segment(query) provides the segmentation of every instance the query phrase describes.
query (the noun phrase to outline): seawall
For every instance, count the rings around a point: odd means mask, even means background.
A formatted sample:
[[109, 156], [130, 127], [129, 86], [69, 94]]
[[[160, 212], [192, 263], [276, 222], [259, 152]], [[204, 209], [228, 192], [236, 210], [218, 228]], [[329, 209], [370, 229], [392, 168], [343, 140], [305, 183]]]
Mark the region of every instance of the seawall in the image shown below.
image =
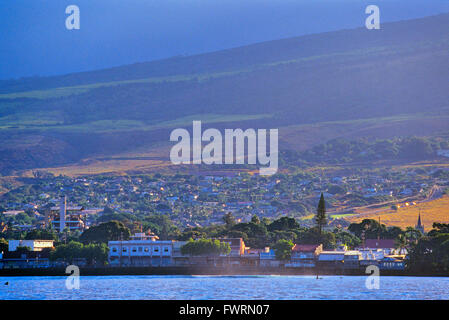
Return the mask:
[[[175, 267], [80, 267], [80, 276], [98, 276], [121, 275], [308, 275], [312, 276], [321, 275], [359, 275], [367, 276], [364, 270], [358, 269], [312, 269], [279, 267], [255, 267], [233, 266], [220, 267], [206, 266], [179, 266]], [[0, 276], [67, 276], [64, 266], [57, 268], [26, 268], [0, 269]], [[380, 276], [449, 276], [449, 274], [434, 274], [414, 273], [404, 270], [380, 270]]]

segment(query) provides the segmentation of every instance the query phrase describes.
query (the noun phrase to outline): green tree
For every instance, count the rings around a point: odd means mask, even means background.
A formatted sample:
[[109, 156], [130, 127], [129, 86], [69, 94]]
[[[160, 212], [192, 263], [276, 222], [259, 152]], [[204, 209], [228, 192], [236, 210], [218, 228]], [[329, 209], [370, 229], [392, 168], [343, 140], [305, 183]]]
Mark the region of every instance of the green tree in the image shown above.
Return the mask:
[[178, 236], [178, 240], [181, 241], [187, 241], [190, 239], [197, 239], [204, 238], [206, 237], [206, 233], [200, 231], [194, 230], [185, 230]]
[[321, 196], [318, 204], [316, 217], [315, 219], [318, 229], [320, 235], [322, 233], [322, 229], [327, 223], [326, 213], [325, 202], [323, 193], [321, 193]]
[[349, 231], [354, 233], [357, 237], [361, 238], [363, 233], [365, 233], [365, 239], [373, 239], [379, 236], [382, 238], [387, 237], [389, 238], [390, 236], [388, 233], [386, 226], [373, 219], [364, 219], [359, 223], [351, 223], [348, 228]]
[[413, 271], [429, 273], [436, 273], [447, 274], [449, 270], [449, 224], [433, 223], [433, 229], [427, 235], [420, 238], [419, 239], [416, 244], [412, 244], [411, 248], [409, 251], [409, 268]]
[[218, 240], [206, 239], [202, 239], [196, 240], [190, 239], [186, 244], [181, 247], [181, 253], [185, 255], [191, 255], [195, 256], [202, 255], [212, 255], [229, 254], [231, 250], [229, 244], [225, 242], [221, 242]]
[[398, 254], [401, 254], [407, 246], [407, 239], [404, 234], [399, 234], [395, 241], [395, 245], [397, 250], [398, 250]]
[[408, 243], [410, 244], [414, 243], [415, 245], [419, 239], [423, 236], [421, 232], [418, 230], [412, 227], [407, 227], [404, 233]]
[[297, 243], [302, 244], [322, 244], [325, 249], [334, 249], [336, 246], [336, 236], [333, 232], [322, 231], [320, 235], [318, 227], [311, 227], [313, 228], [306, 229], [299, 232], [298, 235]]
[[291, 256], [291, 251], [294, 245], [292, 241], [282, 239], [277, 242], [276, 243], [273, 247], [275, 253], [276, 259], [284, 261], [289, 260], [290, 260]]
[[92, 265], [99, 264], [104, 265], [106, 262], [108, 258], [108, 250], [109, 250], [106, 244], [103, 243], [97, 244], [92, 243], [84, 246], [83, 247], [81, 251], [81, 257], [85, 258], [87, 263], [87, 264]]
[[353, 248], [358, 247], [361, 243], [361, 239], [354, 235], [346, 231], [344, 231], [336, 229], [333, 233], [335, 234], [335, 240], [341, 243], [342, 244], [346, 245], [351, 248]]
[[395, 240], [399, 238], [400, 236], [404, 234], [404, 232], [400, 227], [395, 226], [387, 228], [386, 233], [384, 236], [391, 239], [395, 239]]
[[257, 215], [253, 215], [251, 219], [251, 222], [255, 224], [260, 224], [261, 221], [260, 220], [258, 216]]
[[72, 263], [76, 259], [85, 259], [88, 265], [100, 264], [104, 265], [106, 263], [108, 256], [108, 247], [103, 243], [93, 243], [85, 245], [79, 242], [72, 241], [67, 244], [62, 244], [56, 247], [55, 250], [50, 253], [50, 260], [53, 261], [60, 260], [64, 261], [68, 263]]
[[50, 257], [49, 257], [51, 261], [62, 260], [71, 264], [73, 263], [74, 259], [83, 257], [82, 256], [83, 243], [72, 241], [67, 244], [62, 244], [56, 247], [55, 250], [50, 253]]
[[236, 224], [235, 218], [234, 217], [230, 211], [223, 216], [223, 220], [227, 228], [229, 229]]
[[0, 254], [1, 252], [5, 253], [8, 252], [9, 246], [8, 241], [3, 238], [0, 238]]
[[30, 247], [26, 246], [18, 246], [15, 251], [18, 253], [26, 253], [32, 251]]
[[300, 228], [300, 226], [298, 222], [293, 218], [287, 217], [282, 217], [274, 221], [268, 225], [268, 230], [273, 232], [276, 231], [284, 231], [295, 230], [299, 228]]
[[80, 237], [80, 241], [84, 243], [106, 243], [113, 240], [126, 240], [130, 238], [131, 233], [129, 228], [125, 226], [122, 222], [116, 221], [109, 221], [111, 222], [102, 223], [96, 226], [91, 227], [83, 232]]
[[145, 230], [150, 229], [157, 234], [158, 234], [161, 240], [174, 239], [180, 236], [181, 234], [180, 230], [174, 225], [170, 218], [165, 215], [158, 214], [156, 215], [152, 215], [144, 219], [143, 224]]
[[51, 229], [45, 230], [40, 230], [37, 229], [29, 231], [25, 236], [25, 239], [28, 240], [57, 240], [58, 238], [58, 236], [54, 230], [49, 230]]

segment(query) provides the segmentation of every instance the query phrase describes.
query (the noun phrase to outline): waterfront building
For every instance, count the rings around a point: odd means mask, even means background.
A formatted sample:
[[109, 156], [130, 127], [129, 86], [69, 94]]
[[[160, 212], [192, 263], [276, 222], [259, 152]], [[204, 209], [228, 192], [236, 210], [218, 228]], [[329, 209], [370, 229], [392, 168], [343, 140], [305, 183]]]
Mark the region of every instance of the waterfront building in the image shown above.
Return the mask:
[[361, 255], [360, 257], [359, 264], [361, 267], [365, 267], [370, 265], [374, 265], [378, 266], [379, 265], [379, 261], [383, 259], [385, 257], [385, 253], [383, 249], [377, 249], [359, 248], [358, 251], [359, 251]]
[[259, 253], [259, 265], [263, 267], [277, 267], [280, 265], [280, 261], [276, 259], [274, 250], [268, 247], [266, 247], [264, 251]]
[[190, 263], [189, 256], [183, 255], [181, 252], [181, 247], [187, 243], [187, 241], [174, 241], [172, 244], [172, 264], [176, 266], [180, 266], [189, 265]]
[[[49, 257], [50, 251], [54, 248], [53, 244], [54, 240], [8, 240], [8, 252], [3, 252], [0, 258], [0, 268], [44, 268], [50, 266]], [[16, 250], [20, 247], [28, 247], [30, 251], [24, 251]]]
[[319, 254], [317, 262], [317, 267], [324, 268], [342, 268], [345, 255], [345, 251], [323, 251]]
[[303, 245], [295, 244], [292, 249], [291, 258], [291, 263], [285, 265], [288, 267], [300, 267], [311, 268], [315, 267], [316, 260], [319, 255], [323, 250], [322, 244]]
[[242, 238], [219, 238], [217, 239], [212, 239], [214, 240], [218, 240], [221, 242], [228, 243], [231, 249], [229, 256], [234, 257], [238, 257], [243, 256], [247, 247], [246, 247], [244, 242]]
[[12, 252], [8, 252], [3, 254], [0, 260], [0, 268], [15, 268], [48, 268], [51, 264], [49, 260], [49, 251], [45, 250], [43, 251], [31, 251], [24, 253], [20, 253], [16, 251]]
[[11, 252], [16, 251], [18, 247], [26, 247], [30, 248], [31, 251], [41, 251], [45, 248], [53, 248], [54, 246], [54, 241], [52, 240], [9, 240], [8, 243], [8, 251]]
[[383, 259], [379, 261], [379, 268], [382, 270], [404, 270], [405, 268], [405, 262], [403, 258], [402, 257], [394, 256], [388, 256], [383, 258]]
[[383, 254], [388, 255], [394, 253], [396, 245], [395, 244], [395, 240], [393, 239], [366, 239], [364, 244], [363, 249], [367, 249], [376, 250], [380, 249], [385, 253]]
[[344, 256], [343, 265], [345, 269], [358, 269], [360, 265], [360, 261], [362, 256], [361, 252], [357, 250], [350, 250], [352, 251], [348, 251], [344, 252]]
[[172, 265], [173, 249], [174, 240], [160, 241], [158, 237], [151, 233], [147, 234], [143, 233], [137, 233], [128, 240], [122, 241], [108, 241], [109, 255], [108, 259], [111, 266], [167, 266]]
[[393, 239], [366, 239], [365, 242], [364, 248], [375, 249], [394, 249], [395, 247], [395, 240]]
[[317, 263], [317, 267], [324, 268], [334, 268], [341, 269], [339, 268], [350, 269], [358, 269], [361, 265], [360, 263], [363, 258], [363, 254], [358, 250], [340, 250], [342, 249], [334, 251], [322, 251], [318, 256]]
[[[261, 255], [268, 254], [269, 254], [271, 248], [267, 247], [261, 249], [253, 248], [246, 247], [245, 250], [244, 255], [242, 255], [240, 259], [240, 263], [241, 265], [250, 266], [254, 266], [256, 267], [260, 265], [261, 259]], [[274, 251], [273, 254], [274, 256]]]

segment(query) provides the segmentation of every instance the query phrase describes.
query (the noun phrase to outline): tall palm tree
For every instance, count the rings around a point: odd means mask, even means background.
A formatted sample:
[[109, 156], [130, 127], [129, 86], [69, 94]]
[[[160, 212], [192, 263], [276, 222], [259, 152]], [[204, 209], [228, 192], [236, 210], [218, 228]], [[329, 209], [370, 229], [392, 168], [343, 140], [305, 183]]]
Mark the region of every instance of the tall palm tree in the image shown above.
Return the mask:
[[422, 235], [420, 231], [412, 227], [407, 227], [404, 234], [407, 239], [407, 241], [410, 245], [412, 243], [416, 244], [419, 239]]
[[398, 251], [398, 254], [401, 254], [407, 246], [407, 239], [404, 234], [400, 234], [396, 240], [396, 247]]

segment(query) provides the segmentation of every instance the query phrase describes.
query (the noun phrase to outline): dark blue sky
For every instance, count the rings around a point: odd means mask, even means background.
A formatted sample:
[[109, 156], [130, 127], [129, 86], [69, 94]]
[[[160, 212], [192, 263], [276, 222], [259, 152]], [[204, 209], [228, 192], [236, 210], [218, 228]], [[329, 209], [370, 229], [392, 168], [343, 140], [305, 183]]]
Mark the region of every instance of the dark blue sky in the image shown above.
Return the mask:
[[[169, 57], [182, 54], [193, 54], [234, 47], [257, 42], [314, 33], [364, 26], [365, 17], [364, 10], [368, 4], [377, 4], [381, 10], [381, 22], [401, 20], [449, 12], [449, 0], [377, 0], [373, 1], [357, 0], [68, 0], [13, 0], [15, 1], [0, 1], [0, 79], [5, 79], [36, 75], [51, 75], [90, 70]], [[65, 8], [72, 4], [78, 5], [81, 12], [81, 29], [69, 31], [65, 27]]]

